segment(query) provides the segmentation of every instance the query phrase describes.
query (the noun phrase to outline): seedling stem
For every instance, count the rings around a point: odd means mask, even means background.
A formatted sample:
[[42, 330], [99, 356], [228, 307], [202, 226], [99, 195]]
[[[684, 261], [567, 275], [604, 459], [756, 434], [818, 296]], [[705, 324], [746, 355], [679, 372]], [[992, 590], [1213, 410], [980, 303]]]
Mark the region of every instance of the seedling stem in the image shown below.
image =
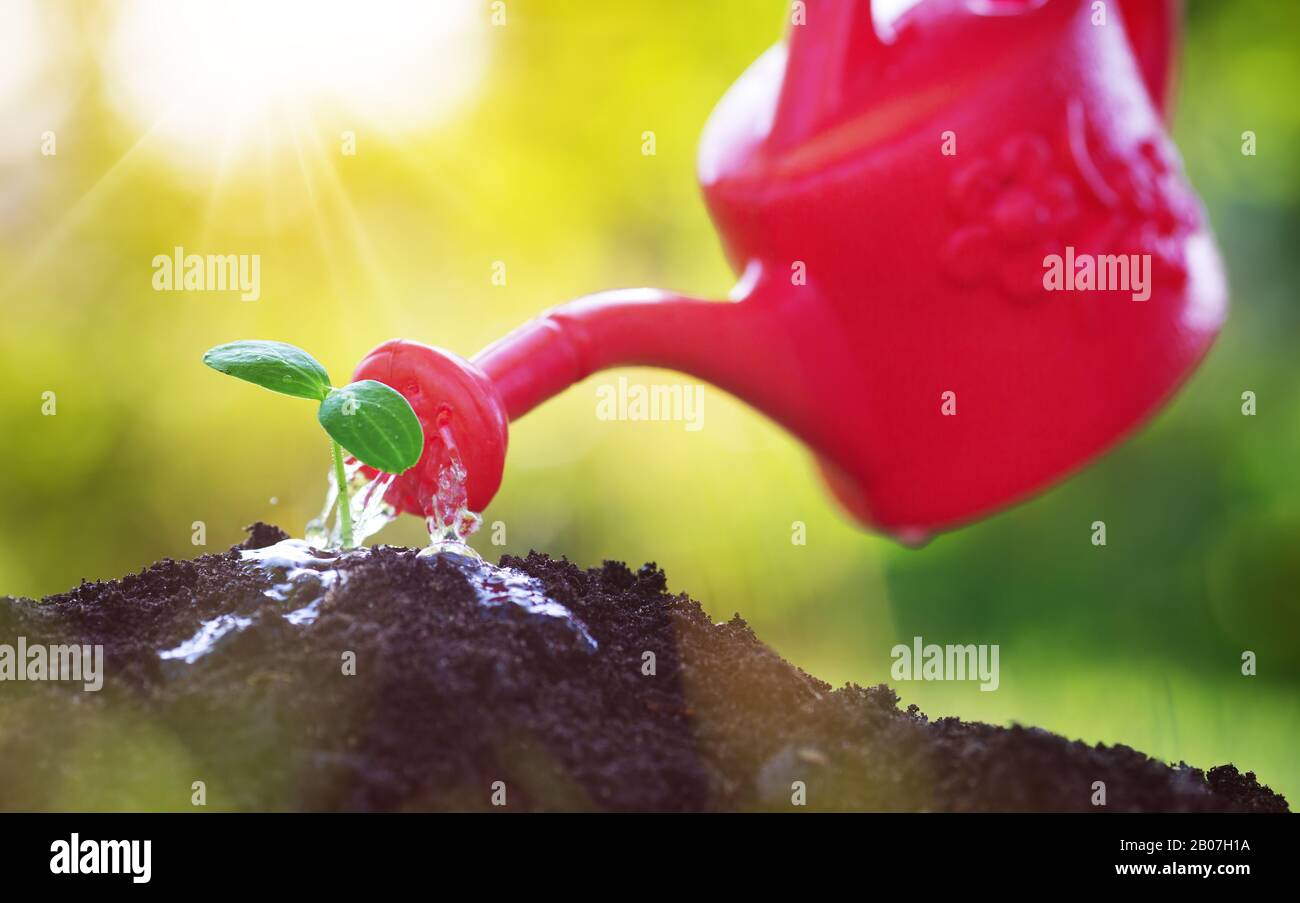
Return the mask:
[[350, 506], [348, 482], [344, 466], [343, 449], [337, 441], [331, 440], [335, 476], [338, 487], [338, 503], [339, 519], [341, 527], [341, 542], [344, 549], [352, 548], [354, 545]]

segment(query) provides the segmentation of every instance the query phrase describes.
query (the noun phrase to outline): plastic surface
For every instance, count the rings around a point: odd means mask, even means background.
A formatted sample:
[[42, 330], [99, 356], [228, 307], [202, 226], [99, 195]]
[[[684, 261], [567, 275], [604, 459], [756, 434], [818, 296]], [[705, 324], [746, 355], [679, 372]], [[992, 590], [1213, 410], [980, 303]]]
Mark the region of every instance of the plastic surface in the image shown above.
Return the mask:
[[[464, 424], [476, 449], [473, 504], [486, 506], [500, 481], [507, 417], [514, 419], [599, 369], [650, 364], [683, 371], [733, 393], [799, 436], [814, 452], [840, 502], [860, 521], [910, 539], [980, 516], [1045, 486], [1106, 448], [1158, 409], [1205, 353], [1226, 314], [1226, 283], [1205, 215], [1183, 178], [1163, 121], [1177, 28], [1176, 6], [1166, 0], [1111, 2], [1107, 24], [1096, 25], [1087, 0], [927, 0], [874, 27], [868, 2], [810, 1], [805, 24], [752, 65], [721, 101], [705, 129], [698, 166], [705, 197], [740, 281], [734, 302], [701, 301], [652, 290], [608, 292], [563, 305], [524, 325], [468, 362], [444, 355], [472, 376], [429, 371], [420, 392], [467, 391], [452, 403], [499, 411]], [[1149, 260], [1149, 298], [1134, 300], [1135, 291], [1047, 291], [1044, 256], [1068, 253], [1079, 255], [1132, 255]]]
[[[385, 498], [400, 511], [426, 517], [452, 517], [461, 503], [476, 512], [484, 510], [500, 487], [508, 443], [507, 423], [502, 400], [489, 379], [472, 364], [447, 351], [416, 342], [394, 339], [375, 347], [357, 367], [353, 380], [374, 379], [391, 386], [408, 398], [423, 428], [426, 441], [420, 461], [395, 481]], [[439, 485], [440, 478], [455, 483], [453, 455], [466, 474], [462, 486]], [[450, 503], [437, 512], [432, 501], [440, 495]]]

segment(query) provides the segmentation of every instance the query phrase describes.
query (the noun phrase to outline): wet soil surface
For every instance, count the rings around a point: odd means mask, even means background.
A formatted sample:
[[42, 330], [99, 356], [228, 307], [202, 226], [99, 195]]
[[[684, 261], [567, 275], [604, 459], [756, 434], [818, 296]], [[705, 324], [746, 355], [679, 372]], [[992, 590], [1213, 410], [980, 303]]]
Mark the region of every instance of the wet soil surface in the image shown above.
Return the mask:
[[[503, 801], [507, 810], [795, 810], [799, 798], [812, 810], [1197, 810], [1286, 811], [1287, 801], [1232, 765], [1203, 770], [1163, 764], [1125, 746], [1087, 746], [1037, 729], [929, 719], [885, 686], [833, 688], [784, 660], [759, 640], [740, 617], [716, 624], [688, 596], [668, 593], [664, 573], [651, 564], [634, 571], [617, 562], [588, 570], [537, 553], [502, 561], [534, 577], [588, 629], [596, 648], [567, 622], [512, 606], [486, 607], [454, 563], [387, 546], [343, 564], [310, 623], [292, 623], [265, 592], [274, 580], [241, 560], [240, 550], [266, 547], [286, 537], [276, 528], [258, 524], [242, 547], [190, 561], [165, 560], [122, 580], [86, 584], [41, 602], [0, 598], [0, 642], [104, 644], [104, 687], [92, 694], [71, 683], [0, 683], [0, 809], [190, 808], [200, 784], [209, 809], [310, 810], [488, 809]], [[223, 615], [242, 620], [193, 662], [159, 653], [176, 649]], [[1106, 783], [1106, 808], [1092, 806], [1095, 781]]]

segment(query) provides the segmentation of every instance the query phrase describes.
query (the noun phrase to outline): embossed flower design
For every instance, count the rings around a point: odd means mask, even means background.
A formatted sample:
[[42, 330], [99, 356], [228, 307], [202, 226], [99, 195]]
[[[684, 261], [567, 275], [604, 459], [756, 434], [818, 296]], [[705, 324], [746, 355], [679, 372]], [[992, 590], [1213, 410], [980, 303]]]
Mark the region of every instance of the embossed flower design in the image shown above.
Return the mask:
[[1104, 228], [1100, 244], [1115, 253], [1151, 254], [1153, 277], [1160, 283], [1181, 285], [1187, 277], [1182, 237], [1200, 226], [1200, 211], [1196, 199], [1184, 181], [1176, 152], [1169, 141], [1159, 136], [1141, 141], [1134, 151], [1122, 157], [1097, 157], [1099, 168], [1118, 199]]
[[960, 223], [945, 247], [943, 265], [949, 276], [966, 286], [994, 283], [1012, 298], [1025, 299], [1042, 293], [1042, 262], [1044, 255], [1058, 252], [1063, 243], [1063, 233], [1079, 215], [1076, 187], [1054, 158], [1047, 142], [1034, 134], [1021, 134], [1007, 139], [994, 157], [978, 159], [956, 173], [949, 184], [949, 196]]

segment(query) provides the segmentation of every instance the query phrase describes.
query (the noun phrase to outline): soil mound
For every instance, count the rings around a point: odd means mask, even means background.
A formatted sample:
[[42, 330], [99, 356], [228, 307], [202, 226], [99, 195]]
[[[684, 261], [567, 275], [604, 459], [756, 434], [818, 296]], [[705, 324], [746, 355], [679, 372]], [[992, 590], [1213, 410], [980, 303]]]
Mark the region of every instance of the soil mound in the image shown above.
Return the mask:
[[[1286, 800], [1231, 765], [1203, 770], [1163, 764], [1125, 746], [1090, 746], [1035, 729], [929, 719], [885, 686], [833, 688], [780, 658], [738, 618], [716, 624], [685, 594], [669, 594], [664, 573], [651, 563], [635, 571], [612, 561], [590, 571], [537, 553], [501, 561], [535, 578], [586, 627], [595, 647], [566, 621], [507, 604], [487, 608], [461, 570], [445, 559], [418, 558], [415, 551], [384, 546], [343, 562], [310, 620], [284, 618], [285, 603], [266, 597], [274, 579], [241, 561], [240, 550], [267, 547], [286, 537], [275, 527], [257, 523], [242, 547], [188, 561], [163, 560], [134, 576], [81, 586], [41, 602], [0, 598], [0, 643], [104, 645], [104, 679], [100, 693], [65, 682], [0, 683], [0, 809], [108, 807], [190, 809], [193, 781], [203, 781], [210, 809], [305, 810], [489, 809], [504, 797], [507, 810], [792, 810], [800, 792], [811, 810], [1177, 810], [1287, 811]], [[159, 653], [181, 648], [214, 622], [227, 630], [191, 662]], [[1107, 809], [1091, 806], [1093, 781], [1106, 782]]]

